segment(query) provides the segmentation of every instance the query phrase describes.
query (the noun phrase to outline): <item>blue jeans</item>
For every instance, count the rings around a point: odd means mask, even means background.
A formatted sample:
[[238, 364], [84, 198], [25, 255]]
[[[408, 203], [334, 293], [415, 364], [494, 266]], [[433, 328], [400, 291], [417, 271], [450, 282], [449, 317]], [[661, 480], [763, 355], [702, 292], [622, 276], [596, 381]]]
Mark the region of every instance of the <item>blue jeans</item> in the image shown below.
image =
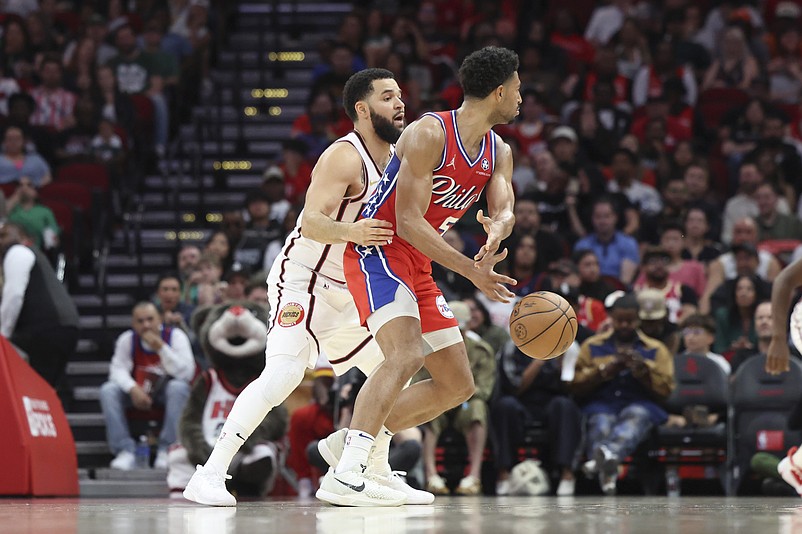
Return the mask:
[[[135, 442], [131, 435], [126, 417], [126, 409], [132, 406], [130, 395], [124, 391], [114, 382], [108, 381], [101, 386], [100, 393], [100, 403], [106, 424], [107, 438], [110, 449], [115, 455], [124, 450], [134, 453], [135, 449]], [[165, 450], [177, 440], [178, 426], [185, 404], [190, 395], [191, 387], [187, 382], [171, 378], [154, 398], [154, 403], [162, 404], [165, 408], [164, 420], [159, 438], [159, 450]]]
[[619, 414], [609, 413], [597, 413], [590, 416], [588, 422], [588, 457], [593, 458], [595, 449], [600, 445], [604, 445], [621, 460], [628, 456], [635, 451], [643, 439], [647, 437], [653, 426], [649, 412], [640, 405], [634, 404], [626, 407]]

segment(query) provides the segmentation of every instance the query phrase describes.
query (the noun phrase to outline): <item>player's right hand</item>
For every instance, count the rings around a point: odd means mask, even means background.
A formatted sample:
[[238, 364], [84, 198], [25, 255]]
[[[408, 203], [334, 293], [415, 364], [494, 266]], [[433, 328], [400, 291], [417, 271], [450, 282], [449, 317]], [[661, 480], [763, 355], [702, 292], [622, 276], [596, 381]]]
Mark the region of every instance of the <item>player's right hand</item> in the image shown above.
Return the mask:
[[475, 263], [474, 268], [469, 278], [479, 290], [483, 292], [490, 300], [498, 302], [509, 303], [516, 296], [504, 284], [517, 285], [516, 280], [504, 275], [495, 272], [493, 269], [495, 265], [506, 258], [507, 254], [506, 248], [497, 254], [485, 254], [482, 259]]
[[149, 410], [152, 405], [152, 399], [139, 385], [135, 385], [130, 391], [130, 396], [134, 407], [140, 410]]
[[770, 344], [767, 351], [765, 370], [768, 374], [775, 375], [790, 371], [790, 366], [789, 361], [790, 353], [788, 343], [786, 339], [772, 337]]
[[378, 219], [362, 219], [352, 224], [349, 228], [348, 237], [349, 241], [362, 246], [381, 246], [390, 244], [394, 235], [391, 222]]

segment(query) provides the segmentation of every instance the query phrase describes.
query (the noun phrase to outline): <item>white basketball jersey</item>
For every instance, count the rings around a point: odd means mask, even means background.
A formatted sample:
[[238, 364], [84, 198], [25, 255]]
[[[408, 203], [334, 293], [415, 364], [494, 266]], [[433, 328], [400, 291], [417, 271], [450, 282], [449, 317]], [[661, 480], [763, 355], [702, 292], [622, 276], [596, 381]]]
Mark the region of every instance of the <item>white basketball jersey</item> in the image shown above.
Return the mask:
[[[303, 212], [300, 213], [295, 227], [286, 239], [282, 252], [277, 258], [272, 268], [284, 268], [289, 267], [284, 260], [288, 259], [328, 278], [344, 284], [343, 266], [342, 261], [345, 244], [323, 244], [302, 236], [301, 222], [303, 217]], [[371, 157], [359, 132], [353, 131], [334, 142], [350, 143], [357, 151], [362, 159], [362, 173], [364, 184], [362, 191], [357, 195], [344, 198], [336, 212], [330, 215], [334, 220], [344, 222], [355, 222], [364, 204], [369, 199], [382, 177], [383, 172]], [[317, 179], [325, 179], [324, 175]], [[390, 151], [394, 151], [393, 145]]]
[[211, 447], [215, 445], [225, 421], [233, 405], [237, 395], [226, 388], [214, 369], [209, 369], [208, 372], [211, 382], [203, 412], [202, 427], [204, 438]]

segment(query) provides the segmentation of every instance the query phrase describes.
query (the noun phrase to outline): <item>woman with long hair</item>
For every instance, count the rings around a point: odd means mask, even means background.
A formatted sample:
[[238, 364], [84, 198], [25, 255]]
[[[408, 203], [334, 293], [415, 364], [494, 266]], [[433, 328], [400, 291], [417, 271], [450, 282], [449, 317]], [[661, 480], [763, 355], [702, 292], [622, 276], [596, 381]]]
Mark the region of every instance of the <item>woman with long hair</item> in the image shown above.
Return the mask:
[[728, 304], [716, 309], [713, 314], [716, 321], [716, 336], [713, 351], [722, 354], [731, 354], [740, 349], [750, 349], [756, 345], [757, 339], [754, 324], [754, 312], [759, 303], [770, 296], [763, 294], [762, 286], [754, 276], [739, 275], [731, 284]]

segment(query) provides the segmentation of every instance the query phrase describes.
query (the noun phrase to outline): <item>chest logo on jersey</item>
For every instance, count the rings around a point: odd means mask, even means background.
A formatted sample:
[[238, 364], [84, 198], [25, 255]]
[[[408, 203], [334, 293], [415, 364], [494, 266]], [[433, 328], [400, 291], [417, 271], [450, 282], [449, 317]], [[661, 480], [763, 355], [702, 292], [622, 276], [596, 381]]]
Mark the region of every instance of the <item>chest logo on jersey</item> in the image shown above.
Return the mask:
[[447, 167], [452, 167], [455, 171], [456, 169], [455, 161], [456, 155], [454, 155], [451, 160], [446, 166]]
[[442, 316], [448, 319], [454, 318], [454, 314], [448, 305], [445, 299], [442, 295], [436, 296], [436, 305], [438, 310]]
[[483, 158], [481, 162], [481, 168], [485, 171], [489, 170], [490, 166], [489, 162], [487, 158]]
[[433, 180], [432, 192], [433, 198], [433, 203], [442, 207], [461, 211], [468, 208], [479, 198], [481, 191], [474, 193], [476, 186], [472, 186], [468, 189], [463, 188], [451, 177], [440, 175], [434, 175]]
[[300, 323], [303, 319], [305, 314], [304, 309], [300, 303], [291, 302], [284, 305], [279, 312], [278, 318], [278, 322], [281, 327], [291, 327]]

